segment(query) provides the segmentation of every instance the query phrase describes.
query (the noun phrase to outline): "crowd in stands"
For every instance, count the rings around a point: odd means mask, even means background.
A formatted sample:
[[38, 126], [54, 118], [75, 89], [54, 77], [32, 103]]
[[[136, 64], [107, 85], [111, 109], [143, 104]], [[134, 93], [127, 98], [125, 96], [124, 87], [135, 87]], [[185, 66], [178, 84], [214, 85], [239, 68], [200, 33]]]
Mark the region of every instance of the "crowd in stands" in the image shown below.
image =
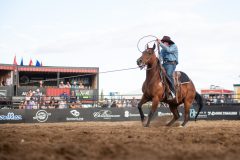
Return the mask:
[[[65, 92], [64, 92], [57, 97], [49, 96], [44, 95], [39, 89], [34, 90], [36, 91], [29, 90], [26, 94], [24, 98], [20, 103], [18, 107], [20, 109], [55, 109], [76, 108], [84, 108], [86, 107], [82, 104], [80, 99], [76, 95], [74, 90], [71, 91], [70, 95], [69, 95]], [[124, 98], [120, 100], [110, 99], [105, 98], [103, 101], [99, 101], [99, 103], [96, 102], [96, 103], [91, 106], [97, 107], [108, 108], [110, 108], [119, 107], [117, 108], [126, 107], [137, 107], [139, 100], [135, 99], [135, 97], [131, 98], [133, 99], [126, 99]]]
[[101, 107], [106, 108], [114, 108], [129, 107], [137, 107], [137, 106], [139, 102], [139, 100], [138, 100], [134, 97], [131, 98], [133, 99], [125, 99], [125, 98], [117, 100], [113, 99], [109, 99], [105, 98], [103, 102], [100, 105]]
[[38, 89], [35, 91], [29, 90], [26, 95], [24, 100], [22, 100], [19, 106], [19, 109], [52, 109], [59, 108], [57, 109], [72, 108], [82, 108], [82, 106], [81, 102], [75, 94], [74, 90], [73, 92], [72, 90], [71, 95], [69, 95], [65, 92], [64, 92], [60, 95], [57, 97], [50, 96], [46, 96], [46, 95], [41, 93], [39, 89]]
[[207, 105], [216, 104], [227, 104], [238, 103], [236, 102], [235, 102], [233, 97], [229, 96], [231, 97], [222, 95], [208, 96], [204, 96], [203, 94], [203, 96], [205, 100]]
[[80, 80], [79, 84], [79, 86], [75, 80], [71, 86], [70, 82], [67, 81], [65, 85], [63, 81], [61, 81], [59, 85], [59, 88], [72, 88], [85, 89], [86, 88]]
[[10, 73], [6, 74], [4, 76], [0, 77], [0, 86], [8, 86], [12, 85], [11, 73], [10, 75]]

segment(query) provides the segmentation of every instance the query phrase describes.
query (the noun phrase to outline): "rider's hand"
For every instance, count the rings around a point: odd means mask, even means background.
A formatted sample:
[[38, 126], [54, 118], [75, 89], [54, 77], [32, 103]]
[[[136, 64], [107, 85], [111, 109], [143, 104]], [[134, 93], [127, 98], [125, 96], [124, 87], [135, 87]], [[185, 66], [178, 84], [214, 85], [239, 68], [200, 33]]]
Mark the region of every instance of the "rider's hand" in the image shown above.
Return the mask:
[[156, 40], [158, 44], [162, 41], [160, 39], [156, 39]]

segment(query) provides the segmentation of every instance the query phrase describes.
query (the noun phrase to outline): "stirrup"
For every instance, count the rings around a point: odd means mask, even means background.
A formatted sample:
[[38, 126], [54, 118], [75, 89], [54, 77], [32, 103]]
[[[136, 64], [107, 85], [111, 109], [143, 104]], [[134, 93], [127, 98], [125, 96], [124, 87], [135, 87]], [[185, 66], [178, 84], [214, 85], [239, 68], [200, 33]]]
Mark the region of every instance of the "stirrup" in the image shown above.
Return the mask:
[[176, 98], [175, 94], [171, 91], [169, 96], [168, 96], [167, 100], [172, 100]]

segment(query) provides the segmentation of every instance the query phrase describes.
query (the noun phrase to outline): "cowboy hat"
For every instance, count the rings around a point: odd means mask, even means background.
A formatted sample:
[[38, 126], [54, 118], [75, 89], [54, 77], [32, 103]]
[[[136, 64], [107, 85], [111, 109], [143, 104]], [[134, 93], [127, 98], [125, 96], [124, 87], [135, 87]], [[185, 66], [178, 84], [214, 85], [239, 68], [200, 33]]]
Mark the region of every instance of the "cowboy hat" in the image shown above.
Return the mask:
[[170, 44], [175, 44], [171, 39], [169, 36], [162, 36], [164, 37], [160, 40], [163, 42], [168, 42]]

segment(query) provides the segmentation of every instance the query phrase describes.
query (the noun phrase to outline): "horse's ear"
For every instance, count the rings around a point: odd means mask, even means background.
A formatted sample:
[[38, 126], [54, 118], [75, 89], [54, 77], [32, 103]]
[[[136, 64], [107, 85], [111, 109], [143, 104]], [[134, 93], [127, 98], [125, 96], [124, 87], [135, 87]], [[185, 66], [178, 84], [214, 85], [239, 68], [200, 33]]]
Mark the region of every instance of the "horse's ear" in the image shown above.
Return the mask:
[[152, 49], [155, 50], [156, 47], [155, 42]]
[[149, 49], [149, 45], [147, 43], [147, 49]]

